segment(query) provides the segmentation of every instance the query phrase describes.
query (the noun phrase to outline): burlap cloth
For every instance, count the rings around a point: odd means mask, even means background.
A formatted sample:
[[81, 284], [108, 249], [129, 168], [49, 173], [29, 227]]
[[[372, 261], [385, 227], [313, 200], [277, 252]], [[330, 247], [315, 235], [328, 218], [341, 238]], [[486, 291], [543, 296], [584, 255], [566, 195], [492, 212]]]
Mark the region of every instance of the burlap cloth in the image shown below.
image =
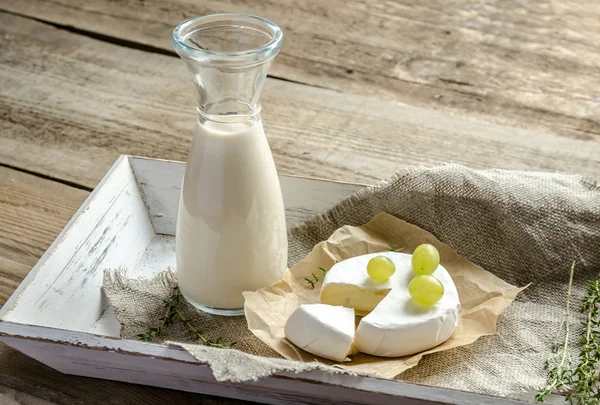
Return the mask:
[[[597, 181], [573, 175], [503, 171], [499, 170], [477, 171], [457, 165], [446, 165], [433, 168], [405, 168], [391, 178], [361, 191], [340, 203], [323, 215], [289, 231], [289, 267], [303, 259], [317, 243], [327, 239], [336, 229], [344, 225], [362, 226], [379, 212], [386, 212], [429, 231], [460, 254], [511, 284], [520, 286], [532, 283], [499, 318], [498, 334], [481, 338], [471, 345], [426, 356], [416, 367], [401, 374], [398, 379], [425, 384], [483, 393], [508, 396], [540, 387], [544, 382], [543, 362], [548, 358], [559, 325], [563, 318], [568, 274], [572, 261], [576, 262], [573, 300], [581, 299], [585, 281], [600, 273], [600, 188]], [[236, 342], [236, 350], [207, 348], [195, 344], [182, 324], [173, 325], [155, 341], [179, 344], [200, 361], [210, 365], [217, 380], [241, 381], [258, 378], [281, 371], [302, 371], [316, 368], [333, 370], [330, 366], [314, 363], [302, 363], [285, 360], [249, 332], [244, 317], [215, 317], [197, 311], [185, 303], [184, 311], [194, 324], [200, 326], [209, 338], [222, 337], [224, 342]], [[162, 302], [175, 282], [167, 271], [150, 280], [129, 279], [120, 271], [106, 271], [104, 290], [122, 325], [121, 338], [135, 340], [137, 335], [156, 325], [164, 310]], [[580, 320], [575, 316], [571, 318], [572, 329], [577, 330]]]

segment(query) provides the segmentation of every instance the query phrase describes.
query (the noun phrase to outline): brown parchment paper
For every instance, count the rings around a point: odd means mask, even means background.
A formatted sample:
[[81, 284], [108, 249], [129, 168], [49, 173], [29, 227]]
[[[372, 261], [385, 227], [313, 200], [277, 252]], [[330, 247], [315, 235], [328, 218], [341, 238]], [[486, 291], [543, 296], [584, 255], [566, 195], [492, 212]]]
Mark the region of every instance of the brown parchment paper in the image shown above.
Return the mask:
[[[276, 284], [258, 291], [245, 293], [245, 311], [249, 329], [260, 339], [287, 359], [297, 360], [305, 362], [316, 361], [338, 366], [351, 371], [371, 374], [385, 378], [393, 378], [408, 369], [415, 366], [424, 355], [470, 344], [480, 337], [496, 333], [497, 318], [524, 288], [518, 288], [507, 283], [464, 258], [426, 231], [388, 214], [380, 213], [362, 227], [345, 226], [334, 232], [328, 240], [318, 244], [306, 258], [284, 273], [282, 280]], [[284, 326], [288, 318], [299, 305], [319, 302], [319, 294], [322, 282], [322, 276], [313, 290], [303, 277], [311, 277], [311, 273], [322, 275], [318, 267], [331, 268], [335, 262], [360, 255], [390, 250], [390, 243], [404, 253], [411, 253], [421, 243], [432, 243], [440, 251], [441, 263], [448, 271], [456, 284], [461, 303], [458, 328], [451, 338], [439, 346], [418, 354], [397, 358], [377, 357], [361, 353], [351, 356], [351, 361], [338, 363], [313, 355], [296, 347], [284, 337]]]

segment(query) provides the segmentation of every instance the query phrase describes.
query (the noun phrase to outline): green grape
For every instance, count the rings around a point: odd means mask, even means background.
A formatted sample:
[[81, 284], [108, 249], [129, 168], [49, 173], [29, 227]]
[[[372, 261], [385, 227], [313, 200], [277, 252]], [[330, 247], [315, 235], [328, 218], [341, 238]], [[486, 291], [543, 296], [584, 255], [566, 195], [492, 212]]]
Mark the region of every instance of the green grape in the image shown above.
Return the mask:
[[433, 305], [443, 297], [444, 293], [444, 287], [440, 280], [430, 275], [420, 275], [416, 277], [409, 283], [408, 288], [410, 294], [414, 301], [420, 304], [427, 306]]
[[430, 244], [421, 244], [414, 250], [412, 258], [412, 265], [414, 272], [418, 275], [429, 275], [433, 273], [438, 266], [440, 262], [440, 258], [438, 250], [434, 246]]
[[394, 262], [388, 258], [384, 256], [376, 256], [369, 261], [367, 267], [367, 271], [369, 276], [376, 280], [381, 281], [385, 281], [389, 279], [395, 272], [396, 268]]

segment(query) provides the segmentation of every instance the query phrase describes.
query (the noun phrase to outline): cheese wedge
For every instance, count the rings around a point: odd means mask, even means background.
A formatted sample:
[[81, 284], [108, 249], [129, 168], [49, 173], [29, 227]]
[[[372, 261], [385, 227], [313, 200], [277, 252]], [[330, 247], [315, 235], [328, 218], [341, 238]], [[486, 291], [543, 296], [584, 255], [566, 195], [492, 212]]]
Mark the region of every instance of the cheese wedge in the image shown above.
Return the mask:
[[[360, 321], [355, 338], [355, 346], [359, 351], [376, 356], [397, 357], [414, 354], [434, 347], [444, 342], [452, 335], [458, 324], [459, 297], [452, 278], [444, 268], [440, 265], [432, 275], [440, 280], [444, 286], [445, 292], [441, 300], [429, 307], [421, 306], [413, 301], [408, 291], [408, 284], [416, 275], [412, 270], [411, 255], [394, 252], [381, 252], [348, 259], [334, 265], [325, 277], [320, 297], [323, 304], [338, 305], [346, 305], [356, 309], [359, 314], [367, 315]], [[396, 267], [396, 273], [385, 282], [377, 282], [369, 277], [366, 270], [369, 259], [379, 255], [384, 255], [393, 261]]]
[[346, 360], [348, 355], [353, 352], [353, 343], [355, 332], [355, 321], [354, 310], [350, 308], [320, 304], [306, 304], [298, 307], [289, 318], [284, 328], [285, 337], [299, 348], [321, 357], [340, 362]]

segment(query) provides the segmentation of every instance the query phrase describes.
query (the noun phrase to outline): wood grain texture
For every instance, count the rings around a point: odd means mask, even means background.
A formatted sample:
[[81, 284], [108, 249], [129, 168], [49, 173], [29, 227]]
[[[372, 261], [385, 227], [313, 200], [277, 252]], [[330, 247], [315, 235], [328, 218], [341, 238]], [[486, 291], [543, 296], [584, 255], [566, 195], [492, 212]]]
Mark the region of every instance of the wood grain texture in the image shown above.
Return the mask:
[[[95, 186], [117, 157], [122, 153], [184, 161], [195, 123], [193, 88], [182, 62], [177, 58], [134, 50], [71, 33], [28, 19], [2, 13], [0, 17], [0, 33], [5, 39], [0, 45], [0, 162], [91, 187]], [[268, 80], [264, 90], [263, 114], [266, 131], [280, 174], [293, 174], [366, 183], [391, 175], [396, 169], [409, 164], [431, 165], [452, 161], [478, 168], [495, 168], [560, 171], [597, 175], [600, 164], [600, 138], [572, 139], [557, 135], [536, 133], [468, 120], [442, 113], [411, 107], [391, 101], [385, 101], [276, 80]]]
[[534, 0], [526, 2], [515, 0], [435, 0], [424, 2], [409, 0], [388, 1], [333, 0], [325, 2], [317, 0], [297, 0], [249, 2], [244, 0], [212, 0], [200, 2], [192, 0], [169, 0], [157, 2], [130, 0], [82, 2], [75, 0], [1, 0], [0, 6], [6, 10], [124, 40], [152, 46], [162, 51], [172, 51], [170, 35], [174, 26], [182, 20], [198, 15], [216, 12], [248, 12], [266, 17], [278, 23], [285, 33], [285, 43], [271, 73], [275, 76], [316, 86], [404, 102], [494, 122], [584, 139], [597, 138], [600, 134], [600, 54], [598, 50], [600, 9], [585, 0]]
[[40, 398], [37, 398], [23, 392], [15, 390], [4, 385], [0, 383], [0, 403], [4, 405], [51, 405], [52, 403], [44, 400]]
[[85, 191], [4, 167], [0, 167], [0, 230], [0, 275], [3, 280], [14, 282], [14, 288], [37, 261], [80, 205], [89, 193]]
[[[4, 303], [18, 286], [22, 280], [27, 274], [31, 268], [31, 266], [10, 260], [4, 257], [0, 257], [0, 304], [4, 304]], [[4, 256], [6, 252], [5, 248], [0, 248], [0, 255]], [[0, 219], [0, 224], [4, 225], [6, 221]]]

